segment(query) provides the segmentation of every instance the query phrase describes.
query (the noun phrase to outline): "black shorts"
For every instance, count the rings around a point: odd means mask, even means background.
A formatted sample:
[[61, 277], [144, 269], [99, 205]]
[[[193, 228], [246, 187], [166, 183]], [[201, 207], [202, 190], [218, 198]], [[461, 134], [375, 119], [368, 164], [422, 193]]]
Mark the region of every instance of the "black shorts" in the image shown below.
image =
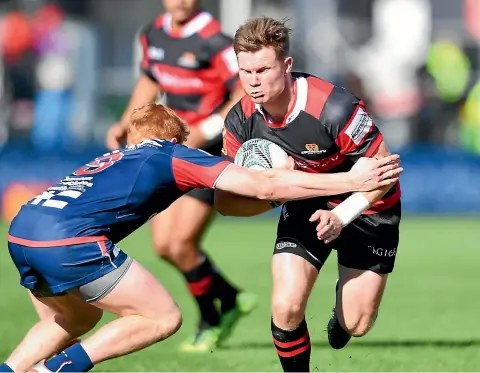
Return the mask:
[[310, 216], [318, 209], [331, 209], [325, 199], [310, 199], [303, 201], [288, 202], [283, 206], [278, 225], [274, 254], [285, 252], [299, 255], [312, 264], [319, 270], [326, 261], [332, 249], [337, 250], [338, 263], [346, 267], [354, 269], [367, 270], [382, 274], [389, 273], [393, 271], [399, 240], [399, 226], [401, 218], [401, 205], [400, 201], [393, 207], [381, 213], [369, 215], [363, 215], [355, 220], [343, 229], [339, 237], [327, 245], [317, 239], [316, 224], [309, 222]]
[[[215, 205], [214, 204], [214, 189], [204, 188], [206, 189], [194, 189], [187, 193], [187, 195], [205, 203], [211, 206]], [[221, 156], [222, 145], [222, 136], [220, 136], [207, 143], [206, 146], [202, 149], [209, 153], [216, 156]]]

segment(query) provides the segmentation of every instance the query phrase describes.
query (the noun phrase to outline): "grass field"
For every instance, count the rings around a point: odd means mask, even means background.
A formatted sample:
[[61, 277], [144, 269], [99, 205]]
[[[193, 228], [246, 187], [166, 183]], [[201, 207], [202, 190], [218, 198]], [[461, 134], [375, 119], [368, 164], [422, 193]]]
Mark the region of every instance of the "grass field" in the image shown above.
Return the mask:
[[[402, 223], [401, 241], [395, 273], [390, 278], [380, 314], [374, 329], [365, 337], [355, 340], [343, 351], [334, 351], [327, 344], [325, 328], [333, 303], [333, 290], [336, 278], [335, 253], [319, 278], [308, 308], [308, 320], [313, 347], [312, 356], [312, 371], [478, 371], [480, 364], [480, 329], [476, 323], [479, 319], [480, 309], [479, 285], [480, 281], [480, 219], [431, 219], [409, 218]], [[260, 305], [249, 318], [244, 319], [224, 347], [206, 355], [185, 354], [178, 351], [178, 345], [194, 328], [197, 316], [193, 301], [189, 296], [181, 276], [165, 264], [155, 258], [150, 248], [149, 227], [145, 227], [121, 243], [121, 247], [153, 271], [174, 295], [184, 313], [184, 326], [175, 336], [144, 351], [100, 365], [94, 370], [102, 371], [281, 371], [271, 340], [269, 319], [270, 269], [270, 259], [276, 223], [269, 219], [261, 220], [222, 219], [217, 222], [207, 236], [205, 246], [220, 268], [244, 288], [256, 292], [261, 298]], [[18, 285], [18, 276], [4, 244], [0, 254], [0, 294], [3, 300], [0, 304], [0, 361], [4, 360], [36, 318], [25, 291]], [[0, 225], [0, 235], [5, 238], [7, 227]]]

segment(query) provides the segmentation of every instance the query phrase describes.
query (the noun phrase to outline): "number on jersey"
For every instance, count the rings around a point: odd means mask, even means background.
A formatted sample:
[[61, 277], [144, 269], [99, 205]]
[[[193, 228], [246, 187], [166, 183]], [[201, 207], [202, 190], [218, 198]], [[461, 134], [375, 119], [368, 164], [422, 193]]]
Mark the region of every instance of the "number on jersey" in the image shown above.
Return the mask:
[[114, 152], [106, 154], [102, 156], [97, 158], [92, 162], [85, 165], [73, 173], [74, 175], [78, 176], [82, 176], [95, 174], [100, 172], [108, 168], [123, 158], [124, 154], [118, 151], [114, 151]]
[[52, 191], [47, 191], [36, 197], [31, 201], [31, 204], [36, 205], [40, 205], [44, 207], [49, 207], [53, 208], [62, 209], [69, 204], [67, 201], [57, 200], [53, 197], [59, 196], [71, 198], [76, 199], [82, 195], [83, 193], [79, 191], [73, 190], [66, 190], [60, 192], [56, 194]]

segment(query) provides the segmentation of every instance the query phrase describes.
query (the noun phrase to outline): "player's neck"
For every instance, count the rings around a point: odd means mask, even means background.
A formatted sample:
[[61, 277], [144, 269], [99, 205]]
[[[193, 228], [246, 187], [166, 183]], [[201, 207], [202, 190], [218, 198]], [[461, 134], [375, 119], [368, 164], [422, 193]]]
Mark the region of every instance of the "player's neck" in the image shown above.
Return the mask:
[[277, 123], [282, 122], [294, 103], [295, 101], [295, 86], [290, 75], [289, 75], [285, 85], [285, 89], [283, 91], [280, 95], [270, 102], [262, 105], [263, 109], [267, 112], [269, 116], [273, 121]]
[[180, 32], [184, 26], [188, 23], [200, 13], [200, 10], [197, 9], [189, 18], [183, 21], [176, 21], [173, 19], [171, 19], [170, 26], [171, 30], [176, 33], [176, 32]]

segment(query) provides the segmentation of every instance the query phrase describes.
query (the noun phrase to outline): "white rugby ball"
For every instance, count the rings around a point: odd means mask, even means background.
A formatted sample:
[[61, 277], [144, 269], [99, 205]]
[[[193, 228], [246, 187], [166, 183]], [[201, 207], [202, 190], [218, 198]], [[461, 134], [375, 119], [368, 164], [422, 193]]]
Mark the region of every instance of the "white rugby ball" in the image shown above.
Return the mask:
[[247, 168], [262, 170], [272, 168], [286, 168], [289, 162], [288, 155], [280, 146], [268, 140], [257, 138], [246, 141], [246, 142], [241, 145], [237, 152], [234, 163], [238, 165]]

